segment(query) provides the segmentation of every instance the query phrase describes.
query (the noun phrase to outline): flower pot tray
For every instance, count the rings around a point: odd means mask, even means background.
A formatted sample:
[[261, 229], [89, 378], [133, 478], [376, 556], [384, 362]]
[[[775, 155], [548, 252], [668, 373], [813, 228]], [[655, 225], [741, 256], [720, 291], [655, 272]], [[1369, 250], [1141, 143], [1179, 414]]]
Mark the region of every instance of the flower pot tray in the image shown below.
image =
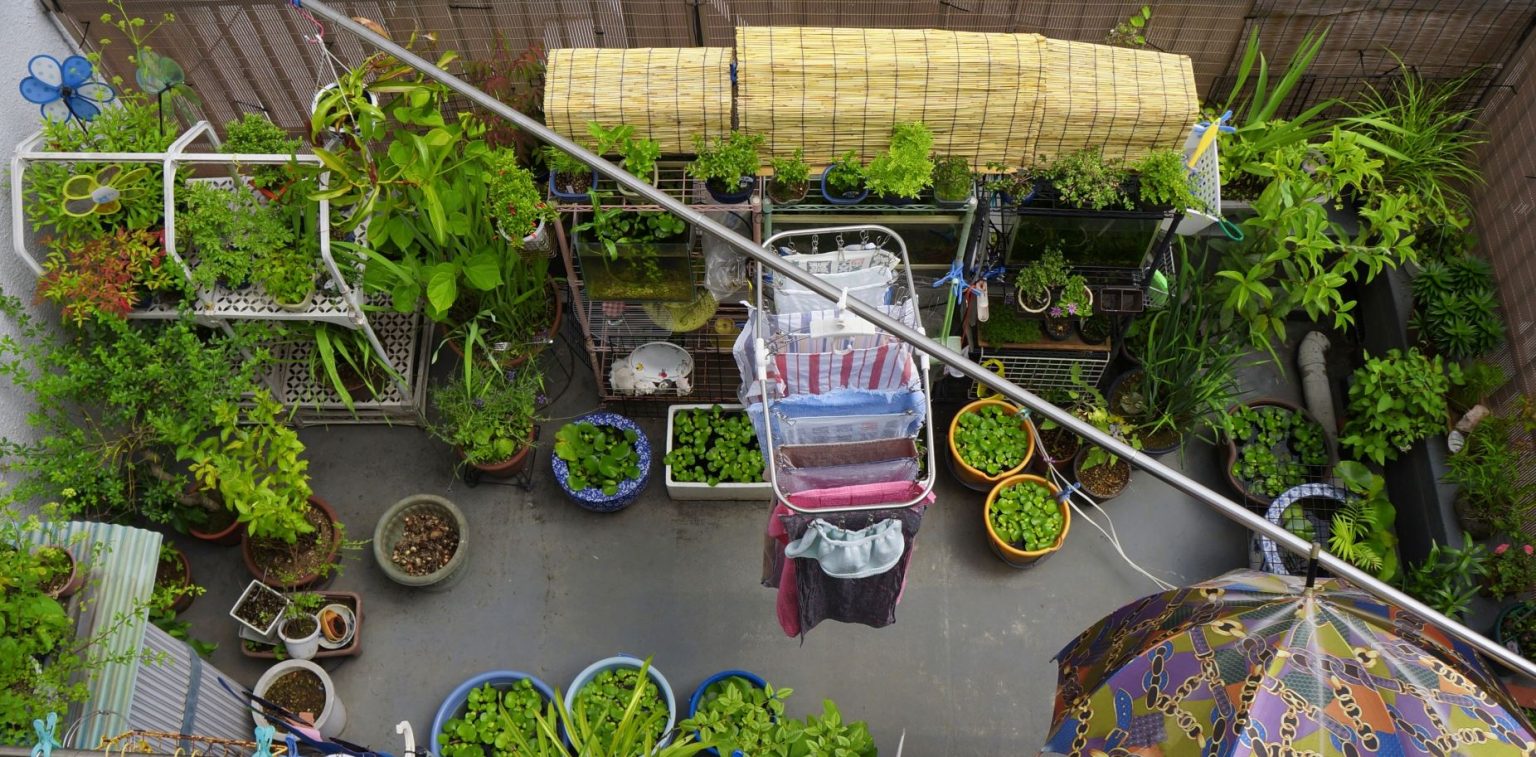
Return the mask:
[[[323, 646], [314, 654], [314, 659], [323, 659], [355, 656], [361, 652], [362, 627], [364, 618], [363, 602], [360, 595], [354, 592], [318, 592], [328, 603], [336, 603], [344, 605], [352, 609], [355, 616], [355, 629], [350, 642], [338, 649], [327, 649]], [[270, 640], [253, 638], [253, 634], [242, 627], [239, 642], [240, 651], [245, 657], [257, 659], [277, 659], [276, 648], [282, 642], [275, 639]], [[251, 649], [253, 644], [259, 649]]]
[[[740, 501], [765, 502], [772, 499], [772, 485], [766, 481], [754, 483], [720, 483], [713, 486], [702, 482], [681, 482], [673, 479], [671, 466], [664, 465], [665, 484], [668, 495], [672, 500], [695, 501]], [[666, 441], [666, 452], [670, 453], [673, 447], [675, 419], [678, 411], [708, 409], [715, 405], [711, 404], [685, 404], [673, 405], [669, 408]], [[743, 405], [721, 403], [720, 407], [727, 411], [743, 411]]]

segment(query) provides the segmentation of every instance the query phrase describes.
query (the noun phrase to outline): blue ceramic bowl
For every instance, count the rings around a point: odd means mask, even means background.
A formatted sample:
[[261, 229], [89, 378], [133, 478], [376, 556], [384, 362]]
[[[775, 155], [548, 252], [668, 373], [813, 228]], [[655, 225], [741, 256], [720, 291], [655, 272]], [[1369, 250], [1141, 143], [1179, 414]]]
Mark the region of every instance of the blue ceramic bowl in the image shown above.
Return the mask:
[[505, 691], [520, 680], [528, 679], [547, 702], [554, 701], [554, 693], [549, 686], [537, 677], [517, 671], [505, 670], [492, 670], [475, 676], [463, 682], [444, 699], [434, 717], [430, 734], [428, 751], [434, 754], [439, 754], [441, 748], [437, 739], [445, 723], [454, 718], [462, 715], [466, 710], [467, 697], [472, 690], [488, 683], [499, 690]]
[[556, 455], [550, 454], [554, 474], [559, 485], [566, 494], [581, 507], [597, 512], [615, 512], [631, 505], [648, 484], [651, 473], [651, 445], [643, 431], [631, 420], [615, 413], [598, 412], [573, 420], [572, 423], [588, 422], [596, 425], [636, 431], [637, 437], [635, 445], [639, 460], [640, 476], [620, 483], [617, 493], [607, 496], [599, 488], [589, 487], [580, 491], [573, 491], [568, 484], [569, 468], [567, 463]]
[[830, 168], [823, 170], [820, 176], [820, 186], [823, 197], [829, 203], [835, 205], [855, 205], [866, 199], [869, 194], [867, 188], [856, 195], [848, 195], [834, 194], [829, 185], [828, 178]]

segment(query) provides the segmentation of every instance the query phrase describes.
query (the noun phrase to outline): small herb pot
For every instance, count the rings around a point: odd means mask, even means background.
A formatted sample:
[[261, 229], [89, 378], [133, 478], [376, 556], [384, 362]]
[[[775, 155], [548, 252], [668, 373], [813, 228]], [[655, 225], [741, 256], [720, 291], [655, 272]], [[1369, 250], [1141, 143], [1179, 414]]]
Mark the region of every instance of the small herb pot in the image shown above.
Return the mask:
[[[277, 628], [290, 602], [288, 598], [265, 584], [257, 580], [252, 580], [248, 585], [229, 612], [230, 617], [253, 632], [265, 638], [270, 638]], [[271, 619], [265, 626], [258, 626], [237, 614], [238, 610], [249, 601], [253, 600], [258, 595], [270, 595], [278, 606]]]
[[738, 180], [734, 187], [728, 186], [722, 187], [714, 180], [705, 181], [706, 191], [717, 204], [737, 204], [749, 201], [755, 191], [757, 182], [755, 177], [743, 175]]
[[[618, 184], [618, 188], [621, 195], [632, 200], [643, 199], [639, 192], [630, 189], [622, 184]], [[659, 166], [653, 165], [653, 169], [649, 178], [650, 185], [655, 186], [659, 184]], [[627, 169], [625, 161], [620, 161], [620, 167]]]
[[[284, 618], [278, 625], [278, 634], [284, 645], [288, 658], [308, 661], [313, 658], [318, 650], [321, 631], [318, 618], [312, 614], [299, 617]], [[309, 622], [308, 632], [299, 633], [289, 627]]]
[[596, 425], [634, 431], [638, 435], [634, 443], [640, 470], [639, 477], [625, 480], [619, 484], [617, 493], [607, 496], [597, 487], [589, 487], [580, 491], [573, 491], [569, 484], [569, 465], [556, 454], [550, 454], [553, 471], [558, 484], [570, 499], [585, 509], [603, 513], [616, 512], [632, 504], [646, 487], [650, 479], [651, 457], [651, 445], [643, 430], [630, 419], [614, 413], [598, 412], [572, 420], [571, 423], [587, 422]]
[[1055, 341], [1067, 341], [1071, 339], [1073, 334], [1072, 319], [1064, 316], [1062, 317], [1046, 317], [1044, 330], [1047, 337]]
[[1062, 528], [1055, 542], [1045, 549], [1032, 551], [1020, 549], [1002, 540], [992, 524], [991, 513], [994, 503], [1002, 491], [1013, 486], [1031, 484], [1045, 487], [1055, 498], [1059, 493], [1059, 487], [1039, 476], [1024, 474], [1005, 478], [996, 485], [988, 495], [982, 515], [992, 551], [1003, 561], [1014, 568], [1031, 568], [1060, 549], [1070, 529], [1071, 511], [1066, 502], [1057, 500], [1063, 520]]
[[449, 721], [463, 716], [467, 711], [468, 698], [471, 691], [487, 684], [502, 692], [510, 690], [512, 686], [523, 680], [528, 680], [536, 691], [542, 696], [546, 703], [555, 701], [555, 695], [550, 686], [537, 677], [523, 672], [510, 670], [492, 670], [474, 676], [466, 680], [453, 689], [444, 699], [435, 713], [431, 728], [431, 750], [435, 755], [439, 746], [437, 739]]
[[1016, 289], [1015, 299], [1020, 308], [1031, 315], [1039, 315], [1045, 313], [1051, 306], [1052, 298], [1049, 293], [1043, 297], [1031, 298], [1024, 289]]
[[[767, 686], [767, 682], [759, 676], [745, 670], [731, 669], [719, 672], [705, 679], [694, 691], [690, 698], [687, 715], [688, 719], [694, 717], [697, 713], [709, 688], [716, 683], [733, 678], [737, 678], [745, 681], [755, 688], [764, 690]], [[718, 757], [720, 753], [715, 747], [706, 748], [702, 753]], [[695, 741], [702, 740], [700, 734], [695, 730]]]
[[1117, 485], [1097, 486], [1084, 478], [1084, 461], [1087, 455], [1093, 447], [1089, 445], [1081, 445], [1073, 460], [1074, 477], [1080, 484], [1082, 490], [1101, 503], [1119, 496], [1129, 484], [1131, 473], [1130, 465], [1126, 460], [1120, 459], [1113, 463], [1095, 467], [1108, 467], [1125, 472], [1125, 480]]
[[969, 413], [976, 413], [989, 406], [1001, 407], [1009, 415], [1017, 415], [1020, 408], [1010, 403], [995, 399], [984, 399], [972, 402], [961, 408], [951, 420], [947, 440], [951, 459], [954, 464], [952, 469], [957, 479], [968, 488], [979, 491], [986, 491], [996, 486], [999, 482], [1014, 476], [1024, 470], [1032, 460], [1037, 445], [1033, 430], [1026, 427], [1029, 432], [1029, 444], [1023, 459], [1014, 467], [994, 475], [990, 475], [966, 463], [958, 450], [955, 440], [960, 424], [961, 417]]
[[820, 177], [821, 192], [824, 198], [829, 204], [846, 206], [855, 205], [865, 200], [869, 194], [867, 188], [855, 193], [835, 193], [829, 185], [828, 178], [831, 167], [824, 169]]
[[[632, 656], [623, 654], [594, 662], [579, 673], [572, 681], [565, 693], [565, 704], [567, 711], [574, 711], [577, 698], [581, 690], [603, 672], [614, 669], [625, 668], [638, 670], [643, 666], [643, 661]], [[668, 715], [660, 740], [655, 744], [658, 748], [668, 745], [673, 737], [677, 711], [676, 700], [667, 678], [653, 665], [647, 669], [647, 675], [657, 689], [666, 705]]]
[[947, 198], [942, 196], [935, 190], [934, 199], [935, 204], [939, 207], [949, 209], [958, 209], [966, 207], [970, 200], [970, 193], [956, 198]]
[[597, 181], [597, 173], [594, 171], [590, 173], [587, 189], [578, 192], [574, 191], [563, 191], [558, 188], [560, 184], [559, 177], [562, 175], [552, 171], [548, 183], [549, 194], [555, 198], [569, 203], [584, 202], [588, 200], [587, 190], [595, 188]]

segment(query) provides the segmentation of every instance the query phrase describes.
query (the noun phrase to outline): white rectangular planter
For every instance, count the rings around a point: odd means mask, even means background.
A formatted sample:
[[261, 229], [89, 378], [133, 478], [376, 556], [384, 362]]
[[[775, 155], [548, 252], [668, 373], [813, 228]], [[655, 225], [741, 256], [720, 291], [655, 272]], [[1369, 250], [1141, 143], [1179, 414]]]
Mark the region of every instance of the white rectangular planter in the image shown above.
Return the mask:
[[[669, 497], [675, 500], [747, 501], [764, 502], [772, 500], [772, 487], [768, 482], [750, 483], [720, 483], [713, 486], [700, 482], [680, 482], [673, 479], [670, 465], [664, 465], [665, 483]], [[666, 453], [673, 450], [675, 417], [679, 411], [712, 408], [715, 403], [705, 404], [687, 404], [673, 405], [669, 408], [666, 438]], [[721, 409], [729, 411], [743, 411], [743, 405], [720, 403]]]
[[290, 601], [287, 597], [257, 580], [252, 580], [229, 611], [229, 615], [241, 625], [263, 638], [272, 638], [275, 631], [283, 616], [283, 610], [277, 613], [267, 628], [263, 629], [253, 625], [236, 615], [235, 610], [240, 607], [253, 592], [265, 591], [277, 595], [282, 602], [285, 611]]

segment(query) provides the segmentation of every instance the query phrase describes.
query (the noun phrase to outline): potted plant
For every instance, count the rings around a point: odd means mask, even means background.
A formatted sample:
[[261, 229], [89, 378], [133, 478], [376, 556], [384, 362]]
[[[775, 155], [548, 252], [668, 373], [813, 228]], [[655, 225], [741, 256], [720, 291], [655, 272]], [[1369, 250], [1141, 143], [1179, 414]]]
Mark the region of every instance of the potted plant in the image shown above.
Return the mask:
[[[648, 181], [653, 185], [659, 184], [659, 170], [657, 163], [660, 153], [659, 144], [654, 140], [634, 137], [633, 125], [624, 124], [609, 129], [594, 121], [589, 121], [587, 125], [589, 133], [596, 144], [595, 151], [604, 155], [617, 155], [621, 157], [620, 164], [626, 171]], [[639, 194], [619, 183], [618, 188], [621, 194], [632, 199], [638, 198]]]
[[1306, 411], [1286, 401], [1275, 399], [1260, 399], [1231, 407], [1228, 412], [1228, 428], [1225, 435], [1227, 449], [1225, 471], [1230, 484], [1256, 507], [1266, 507], [1275, 498], [1298, 484], [1325, 482], [1332, 467], [1333, 456], [1322, 428]]
[[820, 182], [822, 195], [827, 202], [834, 205], [855, 205], [867, 198], [870, 191], [865, 186], [864, 167], [856, 151], [849, 150], [822, 171]]
[[314, 394], [300, 399], [309, 402], [339, 402], [348, 409], [354, 409], [357, 401], [370, 401], [389, 392], [399, 377], [394, 367], [375, 349], [365, 331], [323, 322], [297, 324], [289, 331], [291, 337], [308, 347], [302, 354], [307, 355], [306, 371], [309, 385], [316, 388]]
[[986, 172], [983, 178], [982, 189], [991, 195], [989, 202], [1001, 207], [1027, 206], [1035, 199], [1041, 178], [1037, 171], [1026, 168], [1012, 168], [1001, 162], [989, 161], [985, 166]]
[[1045, 331], [1047, 336], [1058, 341], [1064, 341], [1072, 337], [1072, 325], [1076, 319], [1093, 315], [1093, 294], [1085, 278], [1075, 273], [1066, 277], [1060, 288], [1058, 298], [1047, 312]]
[[[6, 619], [3, 646], [4, 664], [0, 664], [0, 686], [5, 691], [6, 705], [0, 708], [0, 740], [13, 744], [26, 743], [36, 736], [32, 720], [48, 718], [48, 712], [66, 712], [72, 705], [88, 701], [90, 692], [75, 676], [93, 674], [92, 656], [75, 650], [84, 640], [75, 637], [76, 619], [67, 612], [62, 603], [45, 593], [37, 578], [43, 570], [37, 550], [10, 548], [0, 550], [0, 584], [6, 587], [0, 594], [0, 616]], [[36, 515], [23, 517], [9, 505], [0, 519], [0, 544], [17, 545], [26, 542], [42, 523]]]
[[[218, 148], [219, 152], [226, 154], [264, 155], [297, 155], [302, 143], [262, 114], [246, 113], [239, 119], [225, 124], [225, 138]], [[270, 200], [276, 200], [284, 194], [292, 180], [290, 166], [262, 164], [254, 168], [249, 180], [252, 187], [263, 196]]]
[[377, 522], [372, 543], [373, 557], [388, 578], [404, 586], [437, 590], [449, 588], [461, 577], [468, 558], [467, 522], [461, 510], [449, 500], [435, 495], [419, 494], [405, 497], [387, 509]]
[[564, 710], [573, 715], [578, 728], [565, 731], [573, 747], [581, 754], [609, 753], [590, 751], [598, 745], [612, 744], [627, 722], [638, 723], [634, 736], [639, 742], [664, 746], [672, 740], [676, 714], [675, 696], [666, 678], [646, 660], [622, 655], [599, 660], [590, 665], [574, 678], [564, 697]]
[[178, 296], [185, 284], [182, 272], [165, 253], [162, 236], [159, 232], [135, 231], [120, 228], [108, 234], [76, 241], [57, 239], [42, 265], [43, 271], [37, 286], [37, 298], [60, 304], [63, 318], [78, 328], [103, 318], [121, 319], [152, 295], [163, 294]]
[[935, 161], [932, 176], [935, 202], [938, 206], [948, 208], [962, 208], [968, 203], [974, 188], [974, 179], [967, 160], [960, 156], [946, 156]]
[[545, 224], [557, 222], [558, 213], [545, 202], [538, 189], [531, 172], [519, 165], [516, 152], [510, 149], [495, 151], [490, 158], [488, 192], [490, 211], [499, 235], [508, 242], [522, 245], [525, 250], [542, 251], [550, 249], [549, 234]]
[[1528, 601], [1520, 601], [1505, 606], [1497, 616], [1494, 626], [1495, 641], [1527, 658], [1536, 656], [1536, 602]]
[[1498, 533], [1518, 533], [1524, 518], [1536, 501], [1536, 487], [1522, 483], [1508, 473], [1520, 468], [1524, 444], [1511, 441], [1521, 438], [1516, 417], [1500, 413], [1489, 413], [1466, 435], [1462, 448], [1447, 458], [1444, 480], [1459, 487], [1453, 508], [1461, 526], [1471, 538], [1484, 539]]
[[344, 528], [333, 509], [321, 498], [311, 495], [304, 503], [303, 518], [309, 530], [303, 532], [277, 533], [263, 536], [254, 534], [248, 525], [241, 542], [242, 557], [250, 574], [266, 583], [285, 589], [299, 589], [315, 584], [336, 570], [336, 560], [344, 538]]
[[1502, 542], [1493, 549], [1484, 586], [1485, 591], [1495, 599], [1501, 600], [1511, 597], [1526, 598], [1536, 587], [1536, 548], [1529, 544]]
[[290, 601], [288, 597], [258, 580], [252, 580], [246, 587], [229, 613], [232, 618], [262, 637], [270, 637], [276, 630], [278, 623], [283, 619]]
[[921, 121], [893, 124], [888, 150], [875, 157], [864, 170], [864, 178], [869, 191], [877, 195], [883, 203], [896, 205], [907, 204], [919, 198], [923, 190], [931, 185], [934, 167], [931, 157], [933, 138], [931, 131]]
[[474, 359], [466, 358], [460, 371], [429, 394], [438, 411], [439, 420], [428, 425], [429, 434], [453, 446], [462, 463], [490, 476], [504, 478], [522, 471], [527, 464], [532, 447], [534, 427], [539, 420], [537, 409], [543, 389], [543, 374], [534, 366], [526, 366], [505, 372], [480, 365], [477, 372]]
[[1026, 317], [1014, 308], [1004, 306], [1000, 303], [991, 307], [989, 319], [979, 323], [979, 337], [983, 346], [1004, 348], [1009, 347], [1024, 347], [1038, 344], [1045, 339], [1041, 320]]
[[1059, 248], [1052, 246], [1044, 250], [1039, 259], [1023, 266], [1015, 274], [1013, 284], [1019, 306], [1027, 312], [1036, 315], [1046, 312], [1052, 304], [1054, 290], [1067, 282], [1069, 273], [1064, 257]]
[[774, 688], [757, 675], [741, 670], [724, 670], [704, 680], [694, 691], [689, 702], [688, 717], [678, 725], [681, 732], [694, 734], [698, 742], [715, 745], [704, 750], [704, 754], [719, 755], [723, 749], [725, 754], [770, 754], [770, 749], [778, 745], [780, 732], [779, 721], [785, 718], [784, 703], [792, 690]]
[[1198, 208], [1200, 204], [1191, 192], [1189, 174], [1182, 152], [1172, 149], [1162, 148], [1153, 150], [1140, 160], [1134, 163], [1132, 168], [1137, 178], [1138, 195], [1136, 199], [1139, 205], [1149, 208], [1182, 210], [1188, 208]]
[[728, 500], [765, 501], [772, 498], [772, 486], [764, 480], [764, 459], [754, 427], [739, 404], [673, 405], [669, 408], [667, 446], [664, 461], [665, 483], [669, 497], [675, 500]]
[[259, 274], [262, 287], [280, 309], [290, 312], [304, 312], [310, 309], [314, 300], [318, 275], [315, 268], [316, 254], [299, 246], [273, 249], [262, 262], [263, 269]]
[[1041, 193], [1049, 192], [1059, 204], [1065, 207], [1089, 210], [1100, 210], [1118, 207], [1129, 209], [1133, 206], [1122, 187], [1126, 177], [1124, 170], [1104, 162], [1101, 150], [1095, 147], [1065, 154], [1057, 157], [1044, 172], [1049, 187], [1041, 187]]
[[802, 148], [796, 148], [792, 156], [788, 158], [775, 158], [770, 161], [774, 175], [768, 180], [767, 193], [774, 204], [786, 206], [797, 204], [805, 198], [808, 188], [809, 166], [805, 163]]
[[552, 465], [559, 485], [573, 501], [584, 508], [598, 512], [615, 512], [633, 503], [648, 482], [650, 470], [650, 445], [644, 434], [632, 420], [616, 414], [602, 412], [590, 414], [564, 426], [557, 432]]
[[[259, 270], [266, 267], [265, 260], [275, 252], [291, 250], [303, 241], [296, 237], [294, 225], [285, 202], [261, 202], [254, 193], [243, 188], [230, 192], [211, 183], [194, 181], [187, 183], [179, 194], [185, 209], [176, 212], [174, 224], [179, 249], [190, 249], [195, 255], [195, 264], [191, 266], [193, 284], [205, 289], [221, 285], [233, 290], [243, 289], [251, 283]], [[304, 262], [311, 276], [316, 254]], [[181, 241], [191, 242], [184, 248]]]
[[1077, 325], [1078, 335], [1085, 344], [1098, 345], [1105, 343], [1113, 333], [1113, 322], [1109, 316], [1102, 312], [1094, 312], [1091, 316], [1079, 320]]
[[[319, 623], [318, 649], [312, 659], [325, 659], [358, 655], [361, 651], [363, 607], [362, 597], [355, 592], [323, 591], [314, 593], [319, 597], [319, 609], [314, 613]], [[264, 640], [253, 640], [242, 636], [240, 648], [242, 656], [254, 659], [283, 659], [289, 656], [280, 636]]]
[[984, 518], [990, 546], [995, 554], [1006, 563], [1017, 568], [1029, 568], [1059, 550], [1070, 528], [1070, 511], [1065, 501], [1057, 499], [1058, 487], [1046, 480], [1035, 475], [1021, 474], [1008, 477], [997, 483], [985, 501]]
[[286, 654], [291, 659], [308, 660], [313, 658], [320, 648], [321, 627], [318, 612], [323, 603], [323, 598], [318, 594], [311, 592], [297, 592], [289, 595], [289, 602], [278, 625], [278, 636], [283, 643]]
[[[347, 720], [346, 710], [328, 673], [312, 661], [291, 659], [278, 662], [262, 674], [250, 692], [308, 721], [294, 724], [313, 727], [326, 739], [334, 738], [344, 731]], [[252, 714], [257, 727], [270, 725], [268, 718], [260, 711]]]
[[1019, 415], [1019, 408], [1011, 403], [995, 399], [976, 400], [960, 409], [951, 420], [948, 437], [949, 449], [956, 477], [962, 484], [977, 490], [986, 490], [1002, 480], [1018, 473], [1026, 467], [1033, 456], [1035, 441], [1027, 420]]
[[[1074, 475], [1084, 491], [1102, 502], [1117, 496], [1129, 483], [1131, 472], [1129, 463], [1097, 445], [1081, 445], [1073, 461]], [[1130, 435], [1131, 425], [1125, 419], [1111, 410], [1106, 398], [1093, 387], [1082, 386], [1073, 406], [1073, 413], [1099, 430], [1140, 451], [1140, 439]]]
[[1442, 262], [1431, 260], [1424, 263], [1412, 281], [1414, 312], [1409, 325], [1423, 344], [1449, 359], [1460, 360], [1478, 357], [1494, 350], [1505, 338], [1504, 322], [1498, 312], [1498, 295], [1491, 265], [1485, 260], [1465, 255]]
[[704, 181], [707, 191], [718, 204], [732, 204], [744, 202], [750, 199], [757, 182], [756, 175], [760, 167], [758, 152], [764, 141], [760, 135], [748, 135], [734, 130], [726, 137], [717, 138], [712, 146], [703, 136], [696, 136], [694, 140], [697, 157], [688, 167], [689, 174], [695, 178]]
[[355, 145], [372, 141], [380, 135], [371, 128], [377, 122], [372, 114], [380, 112], [380, 97], [370, 87], [368, 80], [376, 65], [385, 61], [387, 56], [381, 53], [371, 56], [358, 66], [344, 71], [337, 81], [322, 86], [313, 94], [310, 106], [310, 131], [312, 144], [318, 145], [339, 141], [349, 142]]
[[[1487, 574], [1488, 552], [1481, 544], [1469, 542], [1465, 548], [1458, 549], [1435, 542], [1424, 561], [1406, 572], [1402, 590], [1449, 617], [1459, 619], [1464, 615]], [[1500, 634], [1497, 622], [1494, 635], [1501, 644], [1509, 640]]]
[[67, 546], [57, 545], [46, 545], [36, 549], [36, 559], [38, 566], [38, 582], [42, 591], [50, 597], [60, 600], [66, 599], [74, 595], [83, 585], [85, 577], [73, 553]]
[[187, 609], [202, 590], [193, 581], [190, 564], [184, 552], [165, 540], [161, 547], [155, 578], [156, 594], [163, 594], [168, 598], [167, 609], [173, 614], [179, 614]]
[[1411, 347], [1406, 353], [1396, 349], [1389, 350], [1384, 357], [1367, 357], [1365, 363], [1352, 374], [1348, 394], [1347, 417], [1338, 442], [1353, 458], [1370, 460], [1380, 464], [1395, 459], [1417, 441], [1446, 431], [1445, 421], [1447, 414], [1446, 395], [1450, 385], [1442, 359], [1438, 356], [1427, 357]]
[[435, 716], [431, 731], [436, 754], [446, 757], [482, 757], [490, 750], [504, 751], [515, 744], [536, 742], [539, 737], [539, 717], [554, 698], [554, 692], [538, 678], [516, 671], [490, 671], [473, 677], [458, 686], [445, 698]]
[[689, 302], [697, 298], [688, 224], [668, 213], [659, 211], [630, 211], [607, 203], [595, 192], [591, 197], [592, 211], [589, 220], [575, 225], [576, 251], [581, 264], [588, 297], [593, 300]]
[[543, 150], [544, 162], [550, 172], [548, 185], [550, 194], [557, 199], [569, 203], [585, 202], [588, 192], [596, 187], [597, 173], [585, 163], [566, 152], [547, 145]]

